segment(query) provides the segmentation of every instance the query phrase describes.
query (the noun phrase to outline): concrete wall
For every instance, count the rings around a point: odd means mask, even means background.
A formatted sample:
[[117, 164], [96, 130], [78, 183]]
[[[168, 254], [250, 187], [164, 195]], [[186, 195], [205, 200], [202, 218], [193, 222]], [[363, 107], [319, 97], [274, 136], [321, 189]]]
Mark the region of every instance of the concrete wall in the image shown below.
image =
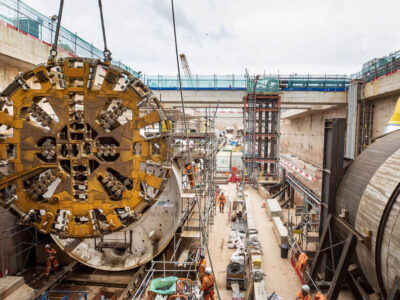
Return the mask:
[[[18, 72], [24, 72], [29, 70], [35, 66], [35, 65], [47, 62], [48, 56], [49, 56], [50, 46], [42, 41], [26, 34], [18, 31], [4, 23], [0, 21], [0, 92], [14, 79]], [[61, 57], [72, 56], [60, 47], [58, 56]]]
[[[188, 90], [184, 90], [183, 93], [186, 107], [215, 107], [219, 100], [221, 100], [219, 106], [221, 108], [243, 108], [243, 97], [248, 93], [245, 91], [200, 90], [196, 91]], [[302, 108], [306, 107], [311, 108], [311, 106], [320, 105], [334, 105], [345, 104], [347, 100], [347, 92], [332, 92], [310, 91], [283, 91], [281, 94], [281, 103], [284, 108]], [[169, 107], [180, 106], [180, 92], [176, 90], [152, 90], [156, 95], [161, 97], [163, 104]]]
[[0, 23], [0, 54], [3, 56], [7, 56], [14, 59], [34, 65], [47, 61], [48, 56], [50, 47], [46, 44], [39, 40], [20, 32], [19, 32], [3, 23]]
[[373, 100], [367, 102], [374, 104], [374, 114], [373, 118], [372, 137], [374, 138], [379, 136], [383, 134], [386, 123], [388, 122], [393, 114], [397, 100], [400, 96], [400, 92], [399, 95], [394, 95]]
[[400, 72], [398, 71], [396, 72], [386, 76], [382, 76], [376, 79], [365, 84], [364, 91], [365, 98], [378, 97], [379, 97], [384, 94], [392, 94], [398, 92], [400, 89]]
[[11, 59], [7, 60], [6, 61], [3, 56], [3, 58], [0, 58], [0, 91], [4, 90], [14, 79], [18, 72], [22, 72], [26, 71], [30, 69], [30, 65], [29, 67], [28, 64], [15, 64]]
[[341, 118], [346, 117], [346, 106], [340, 106], [335, 108], [324, 111], [316, 112], [310, 112], [310, 114], [297, 118], [287, 119], [281, 121], [281, 127], [280, 150], [282, 153], [291, 154], [296, 156], [304, 161], [315, 165], [321, 168], [323, 159], [324, 124], [324, 120], [330, 118]]

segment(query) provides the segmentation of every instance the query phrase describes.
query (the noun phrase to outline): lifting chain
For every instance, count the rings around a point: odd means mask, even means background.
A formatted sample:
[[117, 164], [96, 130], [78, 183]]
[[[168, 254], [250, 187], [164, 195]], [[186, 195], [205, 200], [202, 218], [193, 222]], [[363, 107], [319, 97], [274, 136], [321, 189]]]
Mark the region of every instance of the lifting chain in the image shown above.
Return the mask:
[[[58, 42], [61, 25], [62, 16], [64, 4], [64, 0], [60, 0], [59, 12], [58, 13], [57, 19], [57, 23], [55, 35], [54, 42], [50, 50], [50, 54], [48, 60], [48, 64], [51, 65], [55, 64], [55, 62], [58, 52], [57, 47], [58, 49]], [[102, 0], [98, 0], [98, 3], [100, 15], [102, 30], [104, 45], [104, 52], [103, 50], [104, 57], [104, 61], [106, 65], [110, 65], [112, 59], [111, 56], [111, 51], [107, 48], [107, 44], [106, 37], [104, 21], [102, 5]]]

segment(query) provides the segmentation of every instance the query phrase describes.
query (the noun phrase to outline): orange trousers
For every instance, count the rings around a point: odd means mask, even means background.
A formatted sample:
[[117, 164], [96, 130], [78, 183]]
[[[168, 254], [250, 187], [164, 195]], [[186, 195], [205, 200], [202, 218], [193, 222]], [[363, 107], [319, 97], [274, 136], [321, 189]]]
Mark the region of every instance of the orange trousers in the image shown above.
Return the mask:
[[208, 291], [207, 295], [204, 291], [204, 296], [203, 296], [204, 298], [202, 299], [207, 300], [215, 300], [214, 291], [212, 290], [210, 291]]
[[49, 276], [52, 269], [55, 270], [59, 267], [59, 263], [57, 259], [55, 258], [47, 258], [46, 261], [46, 270], [45, 275], [48, 276]]

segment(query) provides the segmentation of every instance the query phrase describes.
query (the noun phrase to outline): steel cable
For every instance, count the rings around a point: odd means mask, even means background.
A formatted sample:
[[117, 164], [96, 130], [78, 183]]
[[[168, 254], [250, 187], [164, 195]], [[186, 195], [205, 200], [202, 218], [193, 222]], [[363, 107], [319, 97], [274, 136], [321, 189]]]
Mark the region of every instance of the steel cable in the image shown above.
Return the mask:
[[57, 47], [58, 47], [59, 32], [60, 32], [62, 16], [63, 8], [64, 4], [64, 0], [60, 0], [59, 12], [58, 12], [56, 29], [54, 42], [50, 50], [50, 54], [49, 59], [50, 62], [54, 62], [54, 60], [58, 53]]
[[[190, 162], [192, 164], [193, 161], [190, 147], [187, 127], [185, 109], [182, 88], [182, 84], [180, 70], [179, 57], [177, 40], [176, 29], [175, 15], [174, 8], [174, 0], [171, 0], [172, 17], [173, 25], [174, 37], [176, 57], [177, 66], [179, 87], [181, 102], [184, 126], [186, 139], [189, 145], [188, 149]], [[195, 176], [193, 176], [195, 191], [195, 195], [199, 208], [199, 218], [202, 235], [204, 235], [204, 226], [203, 219], [201, 213], [200, 202], [198, 198], [197, 185], [196, 181]], [[211, 269], [213, 273], [214, 279], [214, 283], [216, 288], [217, 294], [219, 299], [221, 299], [217, 283], [215, 279], [215, 274], [210, 253], [208, 246], [208, 243], [204, 243], [207, 250], [208, 255]]]
[[111, 60], [111, 52], [107, 47], [107, 43], [105, 29], [103, 13], [102, 4], [102, 0], [98, 0], [98, 4], [100, 13], [101, 22], [102, 30], [104, 45], [104, 49], [103, 53], [105, 58], [105, 62], [110, 62]]

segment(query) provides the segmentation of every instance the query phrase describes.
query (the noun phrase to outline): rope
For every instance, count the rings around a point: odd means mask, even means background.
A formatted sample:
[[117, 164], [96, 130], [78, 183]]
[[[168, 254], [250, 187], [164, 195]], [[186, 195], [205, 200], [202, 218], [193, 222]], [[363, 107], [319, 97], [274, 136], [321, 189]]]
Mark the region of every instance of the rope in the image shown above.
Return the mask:
[[104, 49], [103, 53], [105, 58], [105, 62], [109, 63], [111, 60], [111, 52], [107, 47], [107, 43], [105, 29], [103, 13], [102, 4], [102, 0], [98, 0], [98, 4], [100, 13], [101, 22], [103, 37], [104, 45]]
[[51, 49], [50, 50], [50, 54], [49, 59], [48, 59], [50, 63], [54, 62], [55, 59], [58, 53], [57, 46], [58, 48], [58, 43], [59, 35], [61, 24], [63, 8], [64, 4], [64, 0], [60, 0], [59, 13], [58, 11], [57, 24], [56, 29], [54, 42]]
[[[171, 0], [172, 18], [173, 23], [174, 39], [175, 45], [176, 59], [178, 74], [179, 89], [180, 93], [182, 112], [186, 138], [189, 146], [188, 148], [189, 154], [190, 163], [192, 164], [193, 161], [190, 147], [187, 127], [185, 109], [182, 89], [182, 85], [180, 69], [177, 39], [176, 31], [176, 27], [174, 7], [174, 0]], [[195, 176], [193, 176], [195, 192], [195, 197], [198, 204], [199, 210], [199, 218], [202, 235], [204, 235], [204, 226], [203, 219], [201, 215], [201, 208], [197, 190], [197, 185]], [[208, 243], [204, 243], [207, 250], [210, 266], [212, 270], [214, 278], [214, 283], [216, 288], [217, 294], [219, 299], [221, 299], [217, 283], [215, 279], [215, 274], [210, 253], [208, 246]]]

